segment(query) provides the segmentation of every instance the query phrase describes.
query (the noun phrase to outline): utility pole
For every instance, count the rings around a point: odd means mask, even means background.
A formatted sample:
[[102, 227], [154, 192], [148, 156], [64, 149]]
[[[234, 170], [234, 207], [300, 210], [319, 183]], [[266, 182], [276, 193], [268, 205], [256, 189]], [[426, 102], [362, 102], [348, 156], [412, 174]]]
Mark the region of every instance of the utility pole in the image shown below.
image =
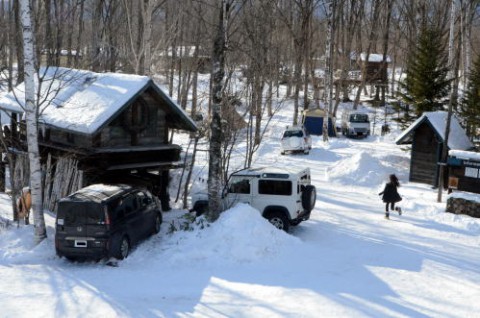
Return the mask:
[[325, 117], [324, 117], [322, 133], [324, 142], [328, 142], [328, 125], [330, 117], [332, 112], [333, 78], [333, 50], [334, 30], [335, 4], [335, 0], [324, 3], [326, 11], [327, 27], [326, 47], [325, 56], [324, 93]]
[[[445, 128], [445, 135], [441, 154], [439, 171], [438, 186], [437, 202], [442, 202], [442, 194], [444, 183], [443, 181], [445, 173], [446, 167], [446, 163], [448, 155], [448, 145], [452, 112], [453, 108], [454, 98], [456, 94], [454, 85], [451, 86], [450, 96], [448, 106], [448, 110]], [[453, 80], [455, 75], [454, 72], [454, 32], [455, 26], [456, 4], [456, 0], [451, 0], [451, 7], [450, 26], [449, 35], [448, 62], [450, 70], [449, 71], [449, 78]]]

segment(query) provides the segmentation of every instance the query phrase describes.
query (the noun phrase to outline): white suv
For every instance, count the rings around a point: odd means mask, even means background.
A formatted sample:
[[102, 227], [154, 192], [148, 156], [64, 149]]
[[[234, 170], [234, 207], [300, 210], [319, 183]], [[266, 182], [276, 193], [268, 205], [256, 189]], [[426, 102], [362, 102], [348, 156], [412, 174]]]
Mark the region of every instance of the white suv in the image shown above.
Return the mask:
[[283, 134], [281, 141], [282, 150], [281, 153], [283, 155], [287, 152], [302, 152], [305, 154], [309, 154], [309, 152], [312, 147], [312, 141], [311, 137], [307, 132], [302, 126], [287, 126], [287, 127]]
[[[290, 225], [296, 226], [303, 221], [308, 220], [311, 212], [315, 205], [316, 199], [316, 189], [311, 183], [311, 177], [309, 168], [293, 172], [275, 168], [248, 168], [233, 173], [229, 178], [227, 186], [224, 191], [223, 200], [223, 208], [227, 209], [233, 206], [237, 203], [245, 203], [249, 204], [257, 210], [276, 227], [288, 232]], [[194, 203], [192, 210], [200, 214], [204, 212], [208, 209], [208, 196], [205, 194], [198, 194], [192, 198]]]

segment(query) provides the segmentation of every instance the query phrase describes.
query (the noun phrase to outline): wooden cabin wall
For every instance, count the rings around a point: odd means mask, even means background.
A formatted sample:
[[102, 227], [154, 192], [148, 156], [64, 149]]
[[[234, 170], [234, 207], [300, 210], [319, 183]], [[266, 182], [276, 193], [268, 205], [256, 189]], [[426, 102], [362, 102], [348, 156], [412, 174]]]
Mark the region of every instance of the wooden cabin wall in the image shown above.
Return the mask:
[[[159, 145], [168, 143], [168, 136], [166, 126], [166, 115], [155, 100], [147, 96], [143, 101], [134, 103], [125, 110], [123, 114], [119, 115], [118, 118], [113, 121], [101, 131], [100, 142], [99, 147], [103, 148], [114, 147], [140, 146], [147, 145]], [[129, 126], [132, 124], [132, 116], [137, 119], [133, 120], [138, 127]]]
[[44, 142], [58, 143], [64, 145], [71, 145], [72, 147], [91, 148], [92, 146], [92, 142], [91, 137], [86, 135], [76, 134], [60, 130], [48, 129], [46, 135], [47, 136], [42, 136]]
[[480, 162], [478, 168], [472, 167], [468, 167], [471, 169], [476, 169], [477, 171], [476, 173], [477, 177], [465, 175], [466, 166], [449, 166], [449, 174], [450, 176], [458, 178], [458, 184], [455, 190], [476, 193], [480, 193]]
[[428, 124], [424, 123], [419, 126], [415, 131], [412, 145], [411, 158], [410, 181], [423, 183], [433, 185], [437, 185], [438, 171], [437, 163], [439, 159], [440, 150], [439, 148], [440, 144], [432, 128]]

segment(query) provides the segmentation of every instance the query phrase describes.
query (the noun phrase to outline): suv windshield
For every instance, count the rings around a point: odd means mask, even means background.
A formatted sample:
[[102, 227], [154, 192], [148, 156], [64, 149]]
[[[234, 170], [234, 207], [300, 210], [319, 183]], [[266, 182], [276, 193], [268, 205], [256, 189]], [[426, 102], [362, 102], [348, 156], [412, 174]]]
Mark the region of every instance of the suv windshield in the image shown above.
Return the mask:
[[284, 138], [293, 137], [303, 137], [303, 133], [302, 130], [288, 130], [290, 131], [285, 131], [283, 136]]
[[58, 219], [64, 219], [64, 226], [87, 225], [96, 225], [105, 223], [105, 217], [103, 209], [101, 204], [89, 202], [59, 202], [58, 211]]

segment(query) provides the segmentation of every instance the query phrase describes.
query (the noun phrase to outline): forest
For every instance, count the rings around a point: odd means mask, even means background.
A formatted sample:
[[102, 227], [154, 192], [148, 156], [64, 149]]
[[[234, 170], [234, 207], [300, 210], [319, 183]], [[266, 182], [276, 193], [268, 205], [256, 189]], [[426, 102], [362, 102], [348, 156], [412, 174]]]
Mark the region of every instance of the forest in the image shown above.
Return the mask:
[[[249, 102], [251, 109], [268, 108], [271, 115], [271, 98], [280, 83], [288, 84], [288, 93], [302, 109], [312, 105], [319, 106], [324, 95], [325, 67], [330, 68], [336, 81], [334, 99], [347, 99], [352, 86], [348, 80], [358, 68], [360, 53], [384, 55], [389, 61], [390, 78], [387, 90], [392, 96], [396, 94], [394, 74], [407, 71], [407, 64], [414, 61], [411, 57], [435, 59], [431, 63], [449, 71], [447, 81], [458, 90], [466, 88], [478, 51], [479, 23], [478, 1], [459, 0], [261, 0], [43, 0], [31, 1], [36, 58], [39, 65], [61, 66], [91, 70], [97, 72], [122, 72], [154, 76], [161, 73], [168, 79], [169, 95], [174, 96], [184, 109], [190, 103], [192, 115], [196, 112], [197, 101], [196, 90], [198, 73], [211, 73], [214, 42], [218, 34], [219, 12], [223, 11], [226, 82], [233, 70], [242, 69], [251, 87]], [[2, 88], [9, 90], [23, 79], [23, 55], [19, 1], [5, 0], [0, 3], [0, 25], [3, 31], [0, 35], [0, 67], [2, 71]], [[415, 55], [422, 37], [434, 43], [425, 43], [427, 56]], [[428, 45], [438, 48], [437, 52], [430, 52]], [[432, 39], [431, 34], [438, 34], [437, 39]], [[293, 121], [297, 120], [298, 114], [293, 114]]]

